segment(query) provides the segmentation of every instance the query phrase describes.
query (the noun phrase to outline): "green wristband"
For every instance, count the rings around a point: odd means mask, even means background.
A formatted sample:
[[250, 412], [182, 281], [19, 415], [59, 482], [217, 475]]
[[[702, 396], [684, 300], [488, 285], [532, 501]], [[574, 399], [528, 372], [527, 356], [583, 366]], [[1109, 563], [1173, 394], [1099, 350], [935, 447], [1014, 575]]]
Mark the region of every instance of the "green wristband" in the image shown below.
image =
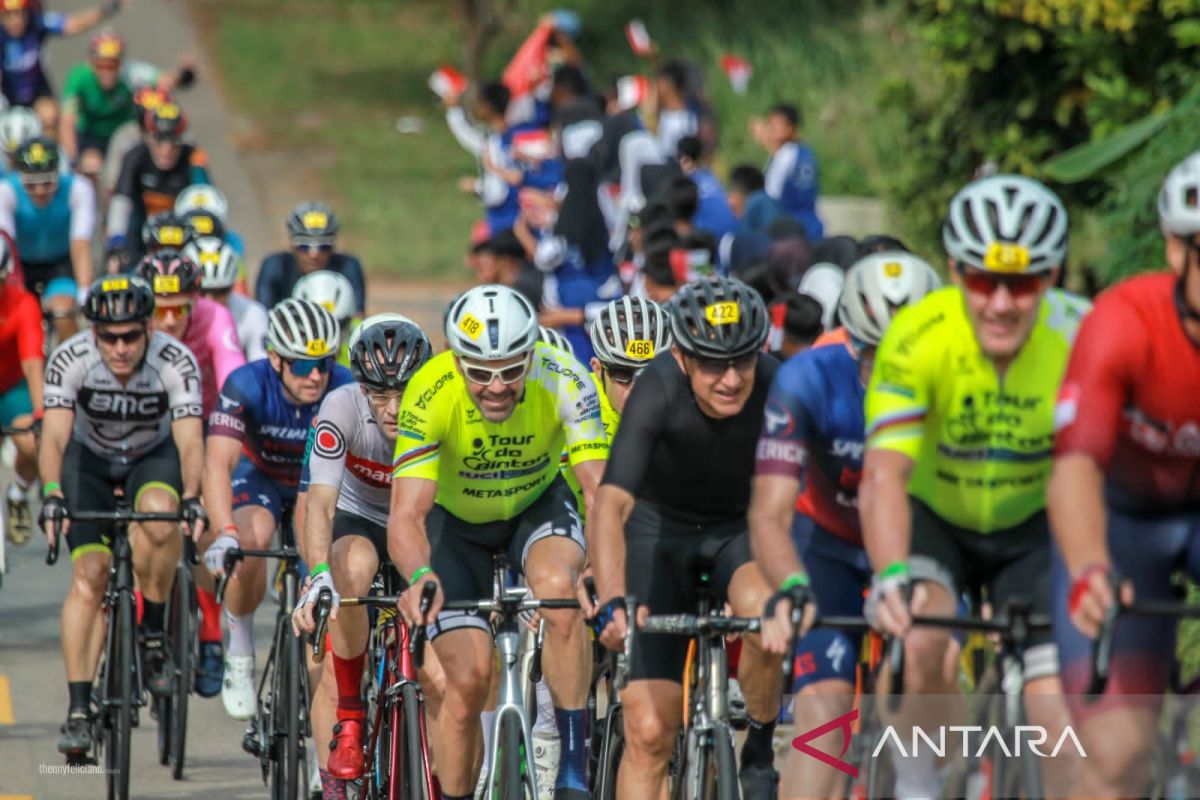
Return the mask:
[[329, 564], [326, 562], [320, 562], [309, 569], [309, 576], [314, 577], [322, 573], [329, 572]]
[[908, 577], [910, 574], [909, 566], [907, 561], [895, 561], [879, 573], [880, 579], [886, 579], [900, 577]]
[[44, 485], [42, 492], [43, 498], [48, 497], [52, 492], [61, 491], [61, 485], [57, 482], [51, 482]]
[[797, 572], [788, 576], [779, 586], [779, 591], [785, 592], [798, 586], [808, 588], [810, 587], [810, 580], [807, 574], [802, 572]]
[[426, 565], [421, 567], [414, 571], [410, 577], [409, 582], [410, 586], [416, 584], [418, 580], [419, 580], [426, 575], [432, 574], [433, 570], [430, 566]]

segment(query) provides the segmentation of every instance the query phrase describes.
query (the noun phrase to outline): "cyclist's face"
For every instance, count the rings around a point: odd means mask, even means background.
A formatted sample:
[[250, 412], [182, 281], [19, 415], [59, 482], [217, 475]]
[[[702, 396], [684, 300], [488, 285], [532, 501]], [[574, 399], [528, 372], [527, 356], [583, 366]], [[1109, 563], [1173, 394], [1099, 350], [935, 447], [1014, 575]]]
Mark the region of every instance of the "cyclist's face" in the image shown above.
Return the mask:
[[332, 242], [327, 246], [312, 246], [305, 244], [297, 245], [293, 243], [293, 251], [302, 275], [328, 267], [332, 254]]
[[309, 404], [317, 402], [323, 394], [329, 382], [330, 370], [323, 371], [315, 366], [305, 375], [300, 376], [293, 374], [293, 367], [274, 352], [269, 352], [269, 357], [275, 370], [280, 376], [286, 391], [301, 404]]
[[1009, 359], [1014, 358], [1028, 338], [1036, 322], [1041, 300], [1047, 287], [1054, 283], [1054, 274], [1043, 277], [1032, 290], [1025, 282], [1013, 283], [1003, 280], [994, 280], [986, 273], [966, 266], [966, 273], [951, 270], [955, 281], [962, 287], [965, 306], [981, 349], [991, 359]]
[[58, 188], [59, 183], [57, 174], [40, 174], [38, 175], [25, 175], [21, 177], [21, 183], [31, 202], [36, 208], [44, 208], [51, 202]]
[[373, 418], [384, 434], [390, 441], [394, 441], [398, 436], [397, 415], [403, 396], [403, 391], [376, 391], [368, 390], [365, 386], [360, 388], [368, 402]]
[[[593, 373], [600, 376], [602, 380], [602, 388], [610, 404], [618, 414], [623, 414], [623, 409], [629, 394], [632, 388], [633, 382], [623, 383], [613, 379], [598, 359], [593, 357], [589, 364]], [[624, 378], [630, 370], [625, 370], [620, 372], [618, 376]]]
[[93, 334], [102, 360], [116, 378], [123, 380], [131, 376], [145, 353], [147, 342], [147, 327], [140, 323], [130, 323], [108, 324], [99, 323], [93, 327]]
[[[472, 400], [487, 421], [496, 423], [505, 421], [511, 416], [524, 392], [526, 370], [519, 369], [529, 364], [530, 355], [521, 355], [509, 359], [481, 362], [464, 362], [456, 357], [456, 363]], [[477, 375], [479, 382], [469, 377], [474, 365], [489, 371], [491, 375]], [[504, 371], [510, 371], [511, 375], [504, 375]], [[513, 382], [505, 383], [506, 378]]]
[[186, 334], [189, 326], [193, 305], [195, 300], [194, 296], [181, 294], [172, 296], [156, 296], [155, 310], [153, 321], [153, 328], [181, 340]]
[[117, 85], [120, 68], [120, 63], [112, 60], [95, 60], [91, 63], [99, 85], [106, 91], [110, 91]]
[[0, 22], [8, 34], [17, 39], [26, 33], [28, 26], [28, 12], [23, 9], [21, 10], [8, 11], [0, 14]]
[[496, 256], [492, 253], [486, 251], [482, 251], [476, 255], [472, 266], [477, 282], [481, 284], [486, 284], [497, 283], [499, 280], [500, 272]]
[[173, 138], [163, 138], [156, 136], [150, 136], [149, 147], [154, 165], [161, 170], [171, 170], [176, 164], [181, 154], [182, 146], [178, 140]]
[[732, 417], [741, 412], [753, 389], [757, 354], [740, 358], [733, 362], [693, 358], [673, 346], [673, 353], [689, 378], [692, 391], [701, 410], [706, 416], [716, 419]]

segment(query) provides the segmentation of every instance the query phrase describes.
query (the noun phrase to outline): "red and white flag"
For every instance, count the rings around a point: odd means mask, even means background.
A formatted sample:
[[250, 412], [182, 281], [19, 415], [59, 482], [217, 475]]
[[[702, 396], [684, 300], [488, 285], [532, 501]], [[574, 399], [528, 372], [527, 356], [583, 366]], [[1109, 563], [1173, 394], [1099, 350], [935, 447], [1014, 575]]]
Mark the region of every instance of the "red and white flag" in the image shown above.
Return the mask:
[[461, 95], [466, 89], [468, 85], [468, 78], [457, 70], [449, 66], [443, 66], [434, 72], [430, 77], [428, 83], [429, 88], [442, 99]]
[[650, 55], [652, 51], [652, 41], [643, 22], [640, 20], [635, 19], [627, 23], [625, 30], [628, 42], [636, 56], [643, 57]]
[[554, 155], [553, 144], [549, 131], [545, 129], [538, 129], [515, 132], [512, 139], [514, 156], [520, 160], [535, 162], [545, 161]]
[[721, 57], [720, 62], [721, 69], [725, 72], [731, 83], [732, 87], [737, 94], [745, 94], [753, 69], [749, 62], [737, 56], [730, 54], [726, 54]]
[[649, 84], [646, 77], [639, 75], [621, 76], [616, 82], [617, 96], [617, 104], [622, 111], [638, 107], [645, 101], [648, 94]]

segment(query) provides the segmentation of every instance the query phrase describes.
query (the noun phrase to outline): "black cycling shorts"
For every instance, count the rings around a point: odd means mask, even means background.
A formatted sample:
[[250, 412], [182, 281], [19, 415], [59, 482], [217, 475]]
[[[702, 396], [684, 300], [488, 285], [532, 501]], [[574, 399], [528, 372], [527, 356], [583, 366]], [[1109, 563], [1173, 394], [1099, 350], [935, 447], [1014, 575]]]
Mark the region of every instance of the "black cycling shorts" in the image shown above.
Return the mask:
[[340, 509], [335, 509], [332, 525], [332, 541], [336, 541], [341, 538], [351, 536], [362, 536], [371, 541], [375, 548], [377, 556], [381, 565], [388, 563], [387, 542], [387, 531], [386, 527], [365, 517]]
[[[510, 567], [523, 571], [528, 552], [535, 543], [552, 536], [567, 537], [585, 551], [586, 546], [573, 492], [560, 473], [547, 487], [535, 502], [514, 519], [482, 523], [471, 523], [461, 520], [437, 504], [426, 517], [426, 528], [431, 547], [431, 567], [441, 582], [446, 601], [479, 600], [492, 598], [494, 555], [504, 553]], [[428, 638], [460, 628], [476, 628], [490, 631], [486, 619], [476, 614], [459, 611], [443, 611], [428, 629]]]
[[74, 282], [74, 272], [71, 259], [68, 254], [62, 259], [54, 261], [40, 262], [22, 261], [22, 268], [26, 289], [41, 300], [48, 285], [56, 279], [69, 279]]
[[[169, 438], [134, 462], [125, 464], [98, 456], [74, 438], [70, 441], [64, 455], [61, 482], [62, 489], [70, 511], [114, 511], [117, 505], [113, 490], [118, 486], [123, 487], [124, 494], [136, 510], [140, 491], [150, 487], [165, 488], [179, 498], [182, 491], [180, 459], [173, 438]], [[68, 530], [67, 541], [73, 559], [89, 552], [111, 552], [110, 523], [98, 521], [72, 521]]]
[[[719, 605], [724, 602], [734, 573], [742, 566], [753, 561], [745, 516], [705, 525], [683, 522], [664, 516], [650, 504], [640, 501], [635, 506], [626, 525], [626, 592], [636, 597], [638, 604], [648, 606], [651, 614], [697, 613], [701, 575], [706, 575]], [[640, 635], [630, 670], [630, 679], [660, 679], [681, 683], [689, 640], [684, 637], [657, 635]]]
[[[1050, 611], [1050, 533], [1046, 514], [1041, 510], [1014, 527], [985, 534], [953, 525], [940, 517], [921, 501], [910, 497], [912, 508], [912, 544], [910, 560], [911, 575], [914, 580], [927, 580], [943, 586], [957, 599], [966, 591], [975, 599], [986, 599], [999, 615], [1010, 598], [1024, 597], [1031, 601], [1035, 613], [1048, 615]], [[1034, 643], [1051, 642], [1051, 635], [1047, 632], [1035, 634]]]

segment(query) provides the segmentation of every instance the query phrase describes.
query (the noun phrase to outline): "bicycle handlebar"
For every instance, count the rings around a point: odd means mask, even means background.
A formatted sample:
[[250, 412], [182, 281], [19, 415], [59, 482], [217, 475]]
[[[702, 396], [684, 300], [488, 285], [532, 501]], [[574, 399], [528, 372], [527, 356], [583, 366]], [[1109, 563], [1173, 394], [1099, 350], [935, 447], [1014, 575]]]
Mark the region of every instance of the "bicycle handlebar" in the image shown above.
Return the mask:
[[[423, 668], [424, 660], [424, 647], [426, 639], [426, 626], [418, 624], [410, 627], [412, 632], [409, 644], [409, 649], [415, 671]], [[438, 585], [432, 581], [428, 581], [422, 588], [419, 608], [422, 618], [427, 614], [432, 604]]]
[[[53, 528], [53, 535], [45, 560], [45, 565], [54, 565], [57, 561], [62, 533], [62, 525], [64, 521], [99, 522], [107, 522], [127, 524], [138, 522], [184, 522], [181, 512], [140, 512], [129, 509], [119, 508], [112, 511], [70, 511], [64, 508], [64, 515], [52, 518]], [[190, 537], [185, 537], [185, 548], [190, 544], [191, 548], [186, 550], [190, 563], [199, 564], [199, 556]]]
[[[1086, 697], [1087, 702], [1094, 702], [1105, 693], [1111, 674], [1111, 663], [1114, 647], [1117, 622], [1121, 616], [1169, 617], [1176, 618], [1200, 617], [1200, 605], [1191, 605], [1184, 602], [1153, 600], [1124, 604], [1118, 600], [1106, 612], [1098, 635], [1093, 643], [1091, 657], [1091, 672]], [[1112, 581], [1114, 596], [1119, 597], [1119, 581], [1114, 577]]]

